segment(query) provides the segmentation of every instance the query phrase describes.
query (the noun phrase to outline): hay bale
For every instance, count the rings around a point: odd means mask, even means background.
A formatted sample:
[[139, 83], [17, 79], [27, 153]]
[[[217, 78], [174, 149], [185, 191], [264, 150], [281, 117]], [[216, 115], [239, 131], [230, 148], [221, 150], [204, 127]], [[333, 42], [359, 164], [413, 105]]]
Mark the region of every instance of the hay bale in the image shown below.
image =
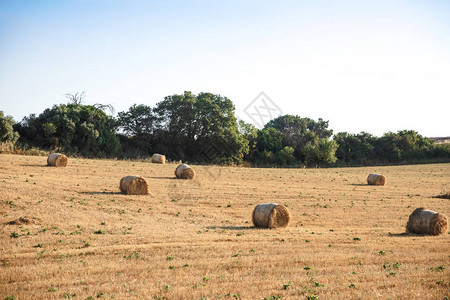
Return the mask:
[[48, 167], [49, 166], [62, 167], [66, 167], [68, 163], [68, 158], [64, 154], [56, 153], [52, 153], [54, 154], [50, 154], [47, 160]]
[[406, 232], [409, 233], [421, 234], [438, 235], [443, 234], [447, 232], [448, 225], [448, 221], [446, 216], [442, 214], [429, 210], [427, 210], [422, 207], [414, 210], [410, 216], [406, 226]]
[[165, 164], [166, 160], [166, 159], [165, 155], [157, 154], [156, 153], [152, 155], [151, 160], [152, 163], [158, 163]]
[[253, 212], [252, 217], [252, 221], [255, 227], [272, 228], [282, 228], [287, 226], [290, 220], [289, 212], [285, 206], [274, 203], [268, 203], [264, 204], [260, 204], [256, 206]]
[[120, 189], [123, 194], [132, 195], [144, 195], [149, 194], [149, 186], [145, 179], [143, 177], [136, 175], [132, 175], [124, 177], [120, 180]]
[[176, 178], [181, 179], [193, 179], [195, 175], [195, 173], [194, 171], [189, 165], [185, 164], [181, 164], [176, 168], [175, 173]]
[[377, 185], [384, 186], [385, 182], [385, 177], [383, 175], [372, 173], [371, 175], [370, 173], [367, 179], [367, 183], [370, 185]]

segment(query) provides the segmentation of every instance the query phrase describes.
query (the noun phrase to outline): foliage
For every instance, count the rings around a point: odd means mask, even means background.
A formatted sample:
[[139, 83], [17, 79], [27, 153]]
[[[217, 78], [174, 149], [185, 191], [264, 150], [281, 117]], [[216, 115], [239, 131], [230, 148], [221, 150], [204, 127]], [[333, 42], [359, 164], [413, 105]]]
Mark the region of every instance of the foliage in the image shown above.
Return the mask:
[[122, 155], [126, 157], [145, 157], [150, 155], [154, 152], [161, 152], [165, 153], [164, 149], [156, 149], [158, 144], [155, 133], [158, 125], [156, 116], [155, 116], [151, 107], [143, 104], [139, 105], [134, 104], [127, 112], [119, 112], [118, 114], [117, 123], [119, 128], [124, 134], [118, 134], [122, 147]]
[[350, 134], [346, 132], [341, 132], [336, 134], [333, 138], [338, 145], [336, 156], [340, 162], [343, 162], [351, 164], [364, 164], [368, 163], [374, 159], [374, 142], [377, 138], [368, 133], [362, 132], [358, 134]]
[[246, 123], [245, 121], [239, 119], [238, 123], [238, 127], [239, 131], [243, 136], [245, 140], [249, 150], [248, 154], [244, 154], [244, 160], [251, 160], [255, 154], [257, 142], [258, 134], [258, 130], [254, 125], [250, 123]]
[[427, 161], [450, 161], [450, 145], [446, 144], [441, 145], [437, 145], [428, 139], [422, 136], [415, 131], [409, 130], [402, 130], [395, 133], [389, 132], [378, 138], [364, 132], [357, 134], [351, 134], [344, 132], [335, 135], [334, 140], [339, 144], [336, 154], [340, 164], [357, 165], [384, 164], [407, 163], [411, 163]]
[[10, 116], [5, 116], [3, 112], [4, 111], [0, 111], [0, 142], [12, 142], [13, 144], [17, 141], [19, 137], [19, 134], [16, 130], [15, 132], [13, 127], [15, 123], [12, 117]]
[[329, 140], [333, 131], [328, 129], [328, 122], [321, 119], [317, 121], [307, 118], [302, 118], [298, 116], [288, 115], [284, 115], [268, 122], [262, 130], [258, 132], [257, 145], [258, 154], [256, 156], [256, 162], [269, 163], [276, 163], [280, 165], [291, 164], [301, 162], [307, 165], [327, 165], [336, 162], [335, 152], [337, 148], [337, 144]]
[[292, 143], [295, 138], [303, 135], [308, 132], [315, 132], [319, 138], [330, 138], [333, 133], [332, 129], [328, 129], [328, 122], [320, 118], [316, 121], [309, 118], [302, 118], [298, 116], [288, 115], [284, 115], [270, 121], [266, 124], [264, 128], [274, 128], [281, 132], [287, 140], [286, 143]]
[[282, 149], [283, 147], [283, 135], [281, 132], [274, 128], [266, 128], [268, 129], [263, 129], [257, 132], [257, 149], [260, 151], [267, 151], [276, 152]]
[[[110, 105], [99, 104], [91, 105], [82, 105], [86, 93], [66, 94], [69, 104], [56, 105], [37, 116], [32, 114], [16, 125], [10, 116], [5, 117], [0, 110], [0, 142], [6, 142], [23, 152], [32, 147], [43, 149], [70, 152], [94, 157], [117, 156], [129, 158], [146, 158], [155, 153], [164, 153], [169, 159], [214, 164], [239, 164], [244, 160], [257, 165], [306, 166], [359, 165], [388, 164], [432, 162], [450, 162], [450, 144], [438, 145], [412, 130], [389, 132], [378, 138], [366, 132], [355, 134], [341, 132], [334, 135], [327, 121], [320, 118], [315, 120], [294, 115], [284, 115], [269, 121], [260, 131], [251, 124], [236, 120], [234, 104], [228, 98], [209, 93], [200, 93], [196, 96], [190, 92], [166, 97], [153, 108], [144, 104], [133, 104], [128, 111], [119, 112], [116, 119], [106, 114], [105, 109], [114, 114], [114, 108]], [[13, 145], [18, 140], [19, 147]]]
[[335, 153], [338, 147], [337, 143], [334, 141], [330, 141], [324, 137], [320, 139], [316, 137], [313, 141], [308, 142], [303, 149], [302, 153], [304, 156], [304, 161], [306, 165], [317, 165], [315, 166], [323, 165], [327, 165], [335, 163], [337, 159]]
[[119, 112], [117, 121], [119, 128], [123, 130], [128, 136], [138, 135], [148, 135], [153, 133], [155, 128], [156, 118], [151, 107], [143, 104], [139, 105], [134, 104], [130, 107], [128, 112]]
[[433, 160], [434, 161], [446, 162], [450, 162], [450, 144], [433, 144], [428, 153], [429, 153], [429, 159]]
[[48, 149], [52, 149], [70, 152], [80, 153], [86, 156], [96, 156], [101, 157], [117, 155], [120, 149], [119, 141], [115, 133], [116, 124], [113, 118], [106, 115], [104, 111], [94, 106], [70, 103], [66, 104], [54, 105], [52, 109], [47, 109], [37, 117], [33, 114], [25, 118], [15, 126], [21, 137], [19, 141], [28, 145]]
[[295, 163], [296, 159], [294, 155], [294, 150], [292, 147], [286, 146], [285, 147], [277, 152], [277, 161], [279, 165], [290, 165]]
[[426, 157], [432, 143], [429, 139], [423, 137], [413, 130], [403, 130], [396, 133], [390, 132], [385, 134], [380, 138], [375, 141], [375, 154], [378, 160], [381, 160], [389, 163], [403, 161], [412, 161], [418, 159], [422, 159]]
[[173, 159], [178, 159], [192, 161], [202, 161], [210, 163], [241, 163], [243, 155], [248, 153], [248, 143], [238, 129], [237, 121], [234, 115], [234, 106], [228, 98], [208, 93], [201, 93], [196, 96], [189, 92], [186, 92], [182, 95], [174, 95], [166, 97], [162, 102], [158, 103], [154, 110], [157, 116], [160, 127], [160, 131], [158, 135], [158, 141], [162, 142], [166, 147], [166, 153]]

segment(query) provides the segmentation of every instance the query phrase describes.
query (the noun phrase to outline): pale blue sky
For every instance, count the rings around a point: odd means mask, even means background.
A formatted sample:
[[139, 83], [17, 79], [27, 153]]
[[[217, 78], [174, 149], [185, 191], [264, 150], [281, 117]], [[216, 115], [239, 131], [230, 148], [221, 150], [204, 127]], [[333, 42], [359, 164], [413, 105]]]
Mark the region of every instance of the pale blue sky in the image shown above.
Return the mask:
[[151, 1], [77, 0], [42, 1], [0, 0], [0, 109], [18, 121], [32, 113], [38, 114], [54, 104], [66, 103], [65, 94], [86, 91], [85, 104], [113, 104], [117, 111], [125, 111], [135, 103], [153, 106], [167, 96], [189, 90], [195, 93], [204, 91], [224, 95], [234, 102], [238, 117], [251, 121], [243, 111], [263, 90], [283, 112], [316, 119], [320, 117], [330, 121], [330, 126], [335, 132], [346, 131], [354, 133], [364, 131], [377, 135], [403, 129], [413, 129], [426, 136], [450, 136], [448, 117], [450, 109], [450, 1], [383, 1]]

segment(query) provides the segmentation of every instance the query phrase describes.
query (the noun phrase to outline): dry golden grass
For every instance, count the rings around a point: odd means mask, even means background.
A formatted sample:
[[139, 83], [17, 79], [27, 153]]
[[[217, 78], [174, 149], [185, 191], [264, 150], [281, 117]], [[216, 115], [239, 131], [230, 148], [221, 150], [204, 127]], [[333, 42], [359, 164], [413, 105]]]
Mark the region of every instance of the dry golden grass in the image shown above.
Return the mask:
[[[173, 174], [175, 164], [158, 164], [130, 161], [72, 159], [66, 168], [46, 168], [46, 157], [21, 156], [1, 154], [0, 159], [0, 300], [11, 294], [17, 299], [49, 299], [98, 297], [121, 299], [263, 299], [278, 295], [285, 299], [304, 299], [315, 296], [320, 299], [442, 299], [449, 296], [450, 242], [448, 233], [438, 236], [404, 235], [407, 218], [416, 207], [424, 207], [450, 216], [449, 200], [432, 197], [450, 188], [450, 164], [336, 169], [260, 169], [196, 166], [195, 180], [175, 180]], [[252, 211], [256, 204], [273, 202], [285, 205], [289, 209], [291, 220], [287, 229], [254, 229], [251, 224]], [[148, 180], [151, 195], [133, 196], [120, 194], [118, 183], [123, 174], [139, 174]], [[366, 184], [367, 173], [383, 173], [389, 180], [385, 186], [370, 186]]]

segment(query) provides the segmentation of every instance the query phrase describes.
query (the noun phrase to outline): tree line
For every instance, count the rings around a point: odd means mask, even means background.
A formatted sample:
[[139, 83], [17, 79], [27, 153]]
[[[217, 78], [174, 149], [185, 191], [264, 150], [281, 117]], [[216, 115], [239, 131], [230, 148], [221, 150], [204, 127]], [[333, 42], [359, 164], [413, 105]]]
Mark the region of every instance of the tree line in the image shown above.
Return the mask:
[[0, 142], [10, 142], [23, 149], [34, 147], [51, 151], [57, 151], [89, 157], [146, 158], [155, 153], [164, 153], [169, 159], [191, 162], [215, 164], [239, 164], [246, 162], [256, 166], [355, 166], [385, 164], [438, 162], [450, 162], [450, 144], [439, 145], [412, 130], [389, 132], [380, 137], [364, 132], [356, 134], [341, 132], [334, 134], [327, 121], [321, 119], [315, 120], [294, 115], [284, 115], [270, 121], [261, 129], [235, 118], [235, 108], [231, 100], [225, 97], [210, 93], [200, 93], [196, 96], [189, 91], [182, 94], [167, 96], [153, 107], [143, 104], [134, 104], [127, 111], [119, 112], [115, 118], [107, 113], [114, 111], [112, 105], [83, 105], [84, 94], [68, 95], [69, 103], [56, 105], [38, 115], [32, 114], [18, 122], [0, 112]]

